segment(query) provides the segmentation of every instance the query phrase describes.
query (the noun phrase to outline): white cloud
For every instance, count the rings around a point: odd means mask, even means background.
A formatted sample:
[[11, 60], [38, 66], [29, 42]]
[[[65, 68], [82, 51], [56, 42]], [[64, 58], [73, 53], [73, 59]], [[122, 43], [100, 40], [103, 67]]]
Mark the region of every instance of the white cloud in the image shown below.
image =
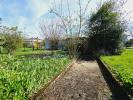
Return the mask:
[[39, 18], [40, 17], [44, 14], [48, 12], [50, 4], [49, 3], [49, 2], [44, 1], [46, 0], [29, 0], [28, 3], [29, 8], [31, 9], [34, 15], [33, 15], [35, 19]]
[[128, 0], [126, 4], [125, 5], [124, 9], [126, 10], [128, 14], [128, 18], [130, 18], [130, 19], [133, 23], [133, 0]]

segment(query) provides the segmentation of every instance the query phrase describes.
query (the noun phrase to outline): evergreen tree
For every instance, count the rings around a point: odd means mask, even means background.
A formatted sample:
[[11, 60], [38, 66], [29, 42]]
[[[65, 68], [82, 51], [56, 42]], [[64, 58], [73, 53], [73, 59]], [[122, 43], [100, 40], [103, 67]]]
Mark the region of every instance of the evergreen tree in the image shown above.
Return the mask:
[[91, 51], [96, 52], [102, 51], [102, 53], [107, 54], [113, 54], [120, 53], [120, 52], [122, 48], [122, 35], [125, 29], [125, 23], [122, 22], [125, 22], [121, 20], [121, 14], [117, 9], [116, 2], [112, 1], [108, 1], [108, 2], [103, 3], [103, 5], [99, 8], [97, 12], [92, 14], [90, 18], [87, 23], [87, 29], [86, 27], [87, 35], [88, 37], [89, 35], [89, 48], [91, 48]]

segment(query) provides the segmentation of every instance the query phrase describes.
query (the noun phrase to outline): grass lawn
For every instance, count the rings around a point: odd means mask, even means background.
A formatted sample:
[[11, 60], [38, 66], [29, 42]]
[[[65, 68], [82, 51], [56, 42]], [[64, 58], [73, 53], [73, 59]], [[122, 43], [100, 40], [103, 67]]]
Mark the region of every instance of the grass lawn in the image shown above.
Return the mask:
[[41, 88], [43, 86], [49, 81], [62, 70], [64, 69], [66, 65], [70, 62], [70, 59], [66, 56], [59, 58], [53, 57], [45, 59], [33, 58], [29, 58], [18, 56], [5, 55], [7, 54], [3, 55], [0, 55], [0, 100], [28, 100], [29, 96], [34, 92]]
[[[29, 55], [42, 54], [51, 54], [53, 52], [50, 50], [42, 50], [44, 49], [34, 50], [33, 52], [32, 48], [25, 48], [25, 50], [24, 52], [24, 48], [20, 48], [22, 49], [19, 49], [13, 54], [17, 56]], [[60, 50], [53, 50], [54, 53], [59, 53], [59, 54], [64, 52]]]
[[33, 52], [32, 48], [25, 48], [25, 52], [23, 48], [20, 49], [18, 49], [15, 53], [14, 55], [21, 56], [22, 55], [26, 55], [39, 54], [47, 54], [52, 52], [48, 50], [39, 49], [41, 50], [34, 50]]
[[109, 67], [111, 70], [116, 76], [120, 81], [122, 81], [126, 88], [127, 87], [129, 89], [133, 90], [133, 49], [129, 48], [131, 49], [128, 49], [124, 50], [124, 51], [121, 55], [113, 56], [103, 56], [102, 59]]

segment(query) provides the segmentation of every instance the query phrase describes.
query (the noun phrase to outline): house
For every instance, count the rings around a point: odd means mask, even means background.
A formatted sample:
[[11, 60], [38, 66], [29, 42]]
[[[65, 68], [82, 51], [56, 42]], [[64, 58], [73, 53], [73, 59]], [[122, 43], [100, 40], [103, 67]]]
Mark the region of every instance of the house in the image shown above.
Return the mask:
[[26, 46], [27, 47], [33, 48], [34, 50], [34, 48], [39, 49], [44, 49], [44, 44], [42, 39], [39, 39], [38, 37], [36, 38], [30, 38], [24, 39], [24, 43]]
[[[67, 43], [68, 45], [70, 41], [68, 40], [72, 40], [71, 43], [75, 43], [78, 41], [76, 40], [80, 40], [78, 42], [78, 44], [80, 44], [88, 38], [84, 37], [81, 37], [77, 39], [78, 38], [72, 37], [74, 38], [67, 38], [61, 39], [58, 41], [59, 42], [55, 44], [56, 48], [60, 50], [66, 50], [67, 48]], [[45, 39], [45, 49], [49, 49], [48, 50], [52, 49], [51, 42], [49, 39]]]
[[[63, 49], [64, 45], [63, 46], [64, 41], [65, 40], [61, 39], [57, 41], [55, 41], [57, 42], [53, 44], [55, 50], [56, 49]], [[45, 41], [45, 49], [49, 50], [52, 49], [52, 45], [51, 40], [47, 39], [43, 40]]]
[[[46, 37], [45, 40], [44, 40], [37, 38], [27, 38], [29, 39], [25, 39], [24, 42], [26, 45], [26, 47], [29, 47], [35, 49], [42, 49], [51, 50], [52, 49], [51, 40], [47, 39]], [[54, 49], [65, 50], [67, 49], [67, 43], [68, 45], [70, 41], [68, 40], [72, 40], [70, 39], [74, 40], [70, 42], [74, 43], [78, 41], [76, 40], [78, 39], [74, 37], [72, 38], [64, 38], [57, 41], [58, 42], [53, 45], [54, 47]], [[83, 37], [80, 37], [78, 40], [79, 40], [78, 44], [79, 43], [85, 40], [87, 38]]]

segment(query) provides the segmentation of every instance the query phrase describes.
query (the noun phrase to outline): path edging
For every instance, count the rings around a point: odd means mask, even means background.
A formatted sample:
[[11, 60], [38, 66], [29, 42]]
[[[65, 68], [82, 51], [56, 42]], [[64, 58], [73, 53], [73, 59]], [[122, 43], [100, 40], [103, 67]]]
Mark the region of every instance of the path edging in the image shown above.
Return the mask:
[[61, 76], [65, 75], [66, 72], [69, 71], [69, 70], [73, 65], [76, 61], [77, 60], [72, 60], [72, 62], [70, 62], [67, 66], [66, 64], [66, 68], [65, 68], [58, 73], [57, 75], [52, 78], [52, 80], [51, 80], [46, 84], [42, 87], [44, 88], [42, 88], [35, 93], [33, 93], [33, 94], [30, 98], [30, 100], [35, 100], [36, 97], [40, 95], [43, 91], [47, 89], [47, 86], [48, 88], [50, 84], [51, 84]]
[[98, 63], [100, 66], [101, 67], [105, 70], [106, 70], [109, 76], [110, 78], [111, 76], [111, 78], [116, 85], [117, 83], [117, 87], [118, 85], [123, 93], [124, 91], [124, 93], [128, 99], [129, 100], [133, 100], [133, 99], [129, 93], [127, 91], [123, 85], [123, 84], [118, 81], [108, 67], [100, 58], [96, 58]]

